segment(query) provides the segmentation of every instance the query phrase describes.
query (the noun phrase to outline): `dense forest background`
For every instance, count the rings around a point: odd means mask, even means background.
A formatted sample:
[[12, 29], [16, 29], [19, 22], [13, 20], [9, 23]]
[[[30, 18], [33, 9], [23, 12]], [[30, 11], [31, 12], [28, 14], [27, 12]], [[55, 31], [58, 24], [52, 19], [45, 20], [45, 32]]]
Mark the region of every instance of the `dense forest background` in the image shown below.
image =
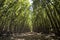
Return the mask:
[[20, 33], [31, 32], [35, 32], [40, 33], [41, 32], [47, 34], [51, 33], [55, 33], [55, 34], [60, 36], [60, 0], [0, 0], [0, 35], [8, 32], [9, 33]]

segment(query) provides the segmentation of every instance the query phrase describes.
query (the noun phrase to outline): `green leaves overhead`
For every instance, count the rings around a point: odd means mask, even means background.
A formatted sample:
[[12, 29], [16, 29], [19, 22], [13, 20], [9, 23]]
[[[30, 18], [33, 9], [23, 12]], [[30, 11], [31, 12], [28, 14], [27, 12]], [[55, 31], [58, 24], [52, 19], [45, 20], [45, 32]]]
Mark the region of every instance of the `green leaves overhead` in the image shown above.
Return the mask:
[[[3, 27], [2, 31], [4, 28], [4, 27], [8, 27], [7, 28], [6, 31], [7, 29], [11, 31], [15, 30], [14, 27], [18, 26], [16, 27], [22, 27], [23, 25], [23, 28], [26, 26], [27, 28], [28, 24], [27, 20], [30, 20], [28, 19], [27, 19], [29, 15], [30, 11], [29, 13], [30, 9], [28, 8], [30, 8], [30, 4], [28, 0], [2, 0], [0, 4], [3, 6], [0, 7], [0, 23], [1, 21], [0, 25], [1, 23], [2, 25], [1, 24], [0, 26], [4, 26]], [[3, 3], [4, 4], [2, 4], [2, 3]], [[3, 23], [4, 23], [5, 24], [3, 24]], [[7, 26], [7, 25], [8, 25], [9, 26]], [[15, 26], [15, 25], [16, 25], [17, 26]], [[20, 25], [21, 26], [19, 26], [19, 25]], [[12, 29], [13, 29], [14, 30], [12, 30]], [[20, 30], [20, 29], [19, 28], [19, 30]], [[22, 29], [22, 30], [23, 30], [24, 29]], [[25, 25], [25, 24], [26, 24], [26, 25]]]
[[[24, 32], [24, 31], [27, 31], [27, 30], [32, 32], [32, 31], [38, 30], [40, 32], [41, 30], [40, 29], [44, 29], [44, 30], [46, 29], [46, 30], [51, 31], [50, 29], [52, 28], [54, 32], [57, 31], [59, 32], [60, 29], [60, 0], [32, 0], [32, 3], [30, 3], [31, 1], [29, 3], [29, 0], [0, 0], [0, 28], [2, 28], [2, 31], [4, 29], [4, 30], [9, 30], [13, 32], [13, 31], [15, 32], [16, 31], [16, 32]], [[54, 30], [56, 30], [54, 31]]]
[[[54, 30], [54, 32], [59, 32], [59, 29], [60, 29], [59, 25], [60, 26], [60, 21], [59, 21], [60, 20], [60, 12], [59, 12], [59, 9], [60, 9], [60, 1], [59, 0], [35, 0], [33, 1], [33, 12], [35, 13], [33, 14], [34, 16], [33, 17], [36, 17], [34, 18], [33, 27], [34, 27], [34, 29], [37, 28], [37, 31], [38, 29], [40, 30], [39, 28], [43, 27], [44, 28], [45, 27], [45, 30], [46, 28], [50, 28], [48, 29], [50, 32], [51, 30], [49, 30], [50, 29], [52, 28]], [[36, 30], [33, 30], [36, 31]], [[48, 22], [50, 22], [48, 23]], [[38, 28], [37, 27], [38, 27]], [[47, 30], [46, 31], [47, 31]]]

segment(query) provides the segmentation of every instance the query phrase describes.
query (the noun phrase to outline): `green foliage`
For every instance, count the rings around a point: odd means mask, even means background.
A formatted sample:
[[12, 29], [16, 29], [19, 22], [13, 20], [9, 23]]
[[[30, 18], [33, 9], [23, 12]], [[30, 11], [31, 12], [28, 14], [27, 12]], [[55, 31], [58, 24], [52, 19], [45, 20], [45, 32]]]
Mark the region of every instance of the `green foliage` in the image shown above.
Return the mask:
[[[33, 13], [34, 11], [33, 18], [33, 27], [34, 31], [38, 31], [38, 32], [42, 31], [43, 29], [45, 33], [46, 32], [49, 31], [47, 32], [52, 32], [53, 31], [55, 33], [59, 33], [60, 32], [59, 28], [60, 30], [60, 20], [59, 22], [60, 18], [60, 11], [59, 13], [60, 5], [60, 1], [58, 0], [34, 0], [33, 3]], [[38, 30], [35, 30], [36, 29]], [[52, 29], [54, 30], [51, 30]], [[39, 30], [40, 30], [40, 31], [39, 31]], [[46, 30], [46, 31], [45, 31], [45, 30]]]
[[[29, 10], [30, 5], [28, 0], [2, 0], [2, 1], [0, 1], [1, 6], [0, 6], [0, 28], [3, 27], [2, 30], [8, 30], [13, 32], [14, 30], [16, 30], [17, 32], [21, 32], [22, 30], [24, 30], [24, 27], [26, 30], [29, 29], [29, 26], [27, 20], [30, 20], [28, 18], [29, 17], [30, 10]], [[14, 29], [15, 27], [20, 28], [20, 29]], [[19, 30], [21, 30], [19, 31]], [[26, 27], [27, 27], [27, 28]], [[22, 29], [21, 29], [22, 28]]]
[[[23, 32], [27, 31], [25, 32], [29, 31], [33, 32], [31, 31], [38, 31], [39, 32], [44, 30], [45, 33], [47, 30], [47, 32], [51, 32], [51, 30], [52, 28], [53, 30], [52, 31], [55, 32], [60, 32], [60, 0], [32, 0], [33, 2], [34, 3], [30, 4], [29, 0], [0, 0], [0, 29], [3, 30], [8, 30], [14, 32]], [[33, 9], [30, 8], [31, 6], [32, 8]], [[30, 11], [30, 9], [31, 9], [31, 10]]]

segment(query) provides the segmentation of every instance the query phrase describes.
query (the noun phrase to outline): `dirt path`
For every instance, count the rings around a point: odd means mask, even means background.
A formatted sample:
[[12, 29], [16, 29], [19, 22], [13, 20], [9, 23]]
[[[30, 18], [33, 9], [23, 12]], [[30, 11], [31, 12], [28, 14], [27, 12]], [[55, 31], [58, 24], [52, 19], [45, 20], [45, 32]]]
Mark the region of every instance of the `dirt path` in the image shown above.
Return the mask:
[[13, 34], [13, 37], [11, 37], [12, 39], [19, 40], [55, 40], [52, 38], [56, 35], [52, 34], [54, 35], [50, 35], [46, 34], [48, 35], [45, 34], [33, 32], [26, 32], [28, 33], [24, 33], [18, 34], [19, 33]]

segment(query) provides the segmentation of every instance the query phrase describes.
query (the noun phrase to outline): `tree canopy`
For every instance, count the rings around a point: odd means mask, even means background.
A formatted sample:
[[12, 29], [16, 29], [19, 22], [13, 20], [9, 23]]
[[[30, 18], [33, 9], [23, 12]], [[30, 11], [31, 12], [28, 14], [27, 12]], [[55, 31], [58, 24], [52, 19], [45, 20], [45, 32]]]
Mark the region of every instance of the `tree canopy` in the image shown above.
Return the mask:
[[[60, 30], [60, 0], [30, 0], [32, 1], [26, 0], [0, 0], [0, 31], [9, 31], [14, 33], [15, 32], [21, 33], [22, 32], [40, 32], [49, 33], [53, 32], [54, 33], [59, 34]], [[30, 3], [31, 2], [33, 3]]]

